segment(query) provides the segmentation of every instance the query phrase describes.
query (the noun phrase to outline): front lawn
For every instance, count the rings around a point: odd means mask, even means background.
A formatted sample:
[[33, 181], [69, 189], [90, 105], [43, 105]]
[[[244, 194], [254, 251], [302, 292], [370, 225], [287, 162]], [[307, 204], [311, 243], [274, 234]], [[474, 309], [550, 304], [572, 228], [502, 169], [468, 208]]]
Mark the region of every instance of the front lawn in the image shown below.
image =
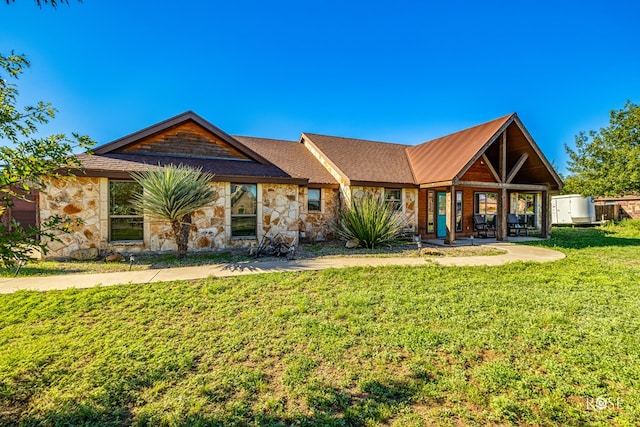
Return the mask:
[[639, 425], [640, 416], [640, 231], [627, 226], [601, 229], [556, 229], [552, 240], [536, 243], [555, 247], [567, 253], [568, 258], [549, 264], [520, 263], [499, 267], [443, 267], [439, 266], [337, 269], [318, 272], [270, 274], [223, 279], [47, 292], [20, 292], [0, 298], [0, 425], [213, 425], [226, 426], [333, 425], [337, 426], [502, 425]]
[[[232, 252], [190, 252], [187, 257], [180, 259], [171, 253], [153, 255], [149, 254], [135, 254], [132, 263], [127, 255], [120, 262], [61, 260], [35, 260], [27, 263], [19, 269], [15, 267], [7, 268], [0, 268], [0, 277], [18, 277], [41, 276], [92, 273], [105, 273], [154, 269], [238, 262], [255, 261], [256, 257], [248, 256], [248, 249], [237, 249]], [[418, 256], [417, 245], [404, 242], [396, 242], [392, 245], [386, 245], [372, 249], [363, 248], [349, 249], [345, 248], [344, 242], [338, 240], [313, 244], [304, 244], [296, 248], [295, 258], [299, 259], [340, 256], [377, 257], [460, 256], [488, 256], [497, 255], [507, 252], [500, 249], [484, 246], [448, 247], [425, 247]], [[272, 260], [277, 258], [261, 256], [257, 260]]]

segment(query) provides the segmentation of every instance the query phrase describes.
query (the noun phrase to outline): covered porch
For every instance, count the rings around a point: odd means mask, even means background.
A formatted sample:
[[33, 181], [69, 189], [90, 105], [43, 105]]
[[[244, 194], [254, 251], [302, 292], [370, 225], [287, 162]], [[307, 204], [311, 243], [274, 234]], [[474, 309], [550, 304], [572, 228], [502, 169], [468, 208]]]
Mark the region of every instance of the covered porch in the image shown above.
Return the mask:
[[443, 154], [448, 150], [465, 148], [456, 154], [457, 160], [448, 167], [441, 166], [437, 174], [426, 173], [420, 184], [419, 201], [419, 231], [421, 238], [430, 241], [442, 240], [448, 244], [455, 244], [458, 240], [474, 238], [475, 242], [482, 240], [474, 222], [484, 221], [491, 230], [489, 235], [497, 241], [517, 239], [523, 231], [541, 238], [549, 238], [551, 230], [551, 195], [557, 193], [562, 187], [562, 182], [515, 114], [505, 120], [488, 123], [453, 136], [458, 140], [469, 139], [465, 144], [455, 144], [451, 141], [439, 141], [438, 151]]
[[[541, 188], [530, 186], [519, 186], [515, 188], [488, 186], [463, 186], [462, 185], [421, 190], [420, 197], [426, 208], [425, 222], [420, 224], [420, 236], [425, 239], [441, 239], [453, 243], [458, 239], [473, 237], [477, 240], [487, 234], [501, 242], [523, 234], [534, 235], [544, 238], [550, 237], [550, 201], [551, 193], [547, 187]], [[475, 219], [483, 219], [489, 229], [489, 233], [478, 229]], [[510, 224], [515, 219], [519, 227], [515, 229]]]

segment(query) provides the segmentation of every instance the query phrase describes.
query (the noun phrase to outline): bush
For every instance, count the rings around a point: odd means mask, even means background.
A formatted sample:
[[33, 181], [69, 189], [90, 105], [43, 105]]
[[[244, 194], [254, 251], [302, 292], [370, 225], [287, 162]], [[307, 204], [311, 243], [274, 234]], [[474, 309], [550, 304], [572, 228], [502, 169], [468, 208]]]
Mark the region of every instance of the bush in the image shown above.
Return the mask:
[[339, 236], [347, 240], [356, 240], [360, 246], [373, 249], [376, 246], [396, 239], [406, 225], [406, 222], [400, 212], [395, 211], [390, 205], [384, 202], [381, 198], [371, 195], [367, 195], [362, 198], [357, 200], [352, 200], [347, 208], [340, 213], [337, 232]]

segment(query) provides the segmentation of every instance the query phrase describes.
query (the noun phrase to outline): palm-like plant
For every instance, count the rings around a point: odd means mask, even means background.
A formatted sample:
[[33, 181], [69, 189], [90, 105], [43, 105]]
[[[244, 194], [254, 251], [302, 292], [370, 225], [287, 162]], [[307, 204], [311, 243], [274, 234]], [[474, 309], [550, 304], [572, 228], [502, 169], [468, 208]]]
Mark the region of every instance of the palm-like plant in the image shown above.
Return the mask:
[[347, 240], [353, 240], [357, 241], [359, 245], [368, 248], [373, 248], [378, 245], [394, 240], [402, 231], [406, 224], [405, 220], [400, 213], [394, 210], [392, 206], [388, 204], [382, 199], [373, 195], [366, 195], [360, 199], [351, 201], [348, 207], [343, 210], [340, 214], [337, 232], [339, 236]]
[[149, 216], [170, 222], [174, 234], [177, 247], [177, 258], [186, 257], [192, 213], [210, 203], [216, 194], [214, 189], [209, 185], [214, 175], [207, 173], [202, 173], [201, 169], [197, 169], [182, 165], [176, 166], [170, 165], [162, 168], [130, 173], [132, 177], [142, 187], [143, 191], [134, 197], [134, 202], [139, 209]]

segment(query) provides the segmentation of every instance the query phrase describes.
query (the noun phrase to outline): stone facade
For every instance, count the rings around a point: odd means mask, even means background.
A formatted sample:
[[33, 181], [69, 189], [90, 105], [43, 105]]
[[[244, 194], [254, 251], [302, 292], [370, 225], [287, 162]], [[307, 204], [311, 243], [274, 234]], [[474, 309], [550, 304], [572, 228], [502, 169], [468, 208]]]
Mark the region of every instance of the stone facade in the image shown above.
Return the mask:
[[272, 237], [280, 234], [288, 244], [297, 244], [298, 240], [299, 224], [299, 208], [298, 185], [274, 184], [260, 184], [258, 190], [262, 189], [261, 220], [258, 226], [260, 231], [258, 239], [265, 235]]
[[[103, 253], [108, 251], [131, 252], [160, 252], [176, 250], [175, 239], [169, 222], [144, 216], [144, 240], [139, 242], [109, 242], [109, 184], [107, 178], [78, 178], [74, 180], [53, 180], [46, 193], [41, 193], [39, 197], [39, 215], [43, 220], [57, 214], [81, 222], [73, 226], [72, 233], [60, 234], [61, 242], [49, 242], [50, 251], [46, 256], [55, 257], [67, 257], [77, 249], [97, 248]], [[255, 244], [266, 234], [270, 236], [282, 235], [288, 243], [297, 244], [301, 226], [300, 221], [299, 186], [289, 184], [257, 184], [257, 238], [231, 238], [230, 182], [213, 182], [217, 196], [211, 203], [193, 214], [189, 243], [189, 251], [207, 251], [223, 249], [229, 247], [248, 247]], [[325, 226], [326, 219], [316, 219], [313, 228], [319, 236], [329, 236]], [[332, 209], [334, 202], [327, 200], [328, 209]]]
[[[46, 256], [67, 256], [72, 252], [79, 249], [96, 248], [100, 249], [104, 240], [106, 240], [105, 231], [101, 226], [100, 215], [101, 194], [100, 189], [100, 178], [77, 177], [76, 179], [51, 179], [45, 191], [40, 193], [38, 198], [39, 216], [42, 222], [53, 216], [58, 215], [69, 218], [74, 222], [71, 233], [59, 234], [60, 241], [49, 242], [48, 246], [50, 251]], [[80, 224], [74, 223], [79, 220]]]
[[[226, 223], [225, 206], [225, 201], [228, 197], [227, 183], [215, 182], [211, 184], [216, 192], [216, 198], [208, 205], [194, 212], [192, 216], [192, 223], [189, 238], [189, 251], [205, 251], [225, 248], [229, 233], [229, 227]], [[177, 249], [170, 223], [145, 216], [144, 245], [137, 249], [155, 252], [173, 251]], [[119, 245], [107, 242], [108, 247], [127, 250]], [[129, 250], [133, 249], [129, 244]]]
[[[406, 223], [406, 229], [417, 232], [418, 228], [418, 189], [414, 188], [402, 188], [402, 210]], [[384, 195], [385, 187], [374, 187], [352, 186], [350, 188], [351, 197], [355, 200], [357, 200], [367, 195], [371, 195], [382, 198]]]
[[335, 230], [339, 208], [339, 190], [330, 188], [321, 188], [321, 211], [309, 211], [307, 202], [308, 198], [308, 188], [304, 187], [300, 187], [298, 191], [298, 198], [300, 201], [300, 210], [299, 219], [301, 238], [305, 241], [312, 241], [312, 242], [329, 240], [335, 238]]

